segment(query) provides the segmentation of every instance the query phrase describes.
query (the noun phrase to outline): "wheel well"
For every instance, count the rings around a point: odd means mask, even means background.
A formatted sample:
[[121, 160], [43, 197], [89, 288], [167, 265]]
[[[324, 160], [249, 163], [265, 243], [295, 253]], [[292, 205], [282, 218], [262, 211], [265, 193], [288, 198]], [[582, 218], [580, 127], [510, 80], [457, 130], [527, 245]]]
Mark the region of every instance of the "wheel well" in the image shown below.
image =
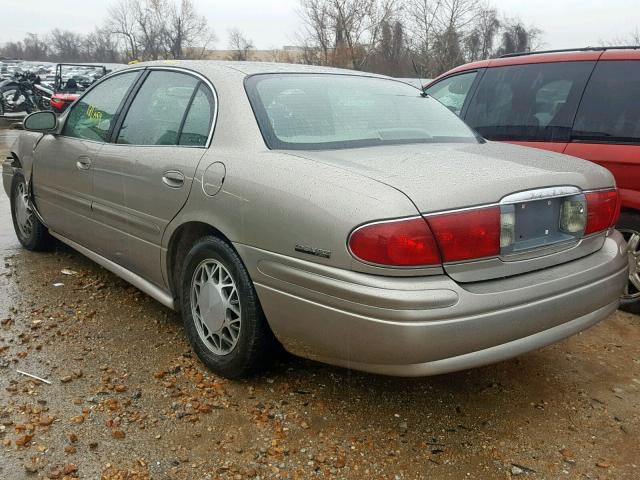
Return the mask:
[[181, 270], [181, 266], [192, 245], [200, 238], [207, 236], [215, 236], [231, 245], [230, 241], [222, 232], [208, 224], [201, 222], [189, 222], [182, 225], [173, 233], [168, 245], [167, 256], [167, 274], [170, 288], [177, 308], [179, 307], [179, 289]]
[[10, 152], [10, 155], [13, 159], [12, 166], [16, 168], [22, 168], [21, 162], [20, 161], [18, 157], [14, 152]]

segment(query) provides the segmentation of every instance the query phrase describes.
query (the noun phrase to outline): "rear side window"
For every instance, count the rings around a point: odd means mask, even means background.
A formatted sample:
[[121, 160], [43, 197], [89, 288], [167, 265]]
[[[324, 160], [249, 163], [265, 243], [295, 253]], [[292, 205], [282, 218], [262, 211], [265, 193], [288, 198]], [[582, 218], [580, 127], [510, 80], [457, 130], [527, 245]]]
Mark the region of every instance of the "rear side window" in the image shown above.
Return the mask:
[[215, 101], [210, 90], [201, 83], [194, 97], [180, 134], [179, 145], [194, 146], [205, 146], [208, 138], [214, 114], [215, 105]]
[[640, 143], [640, 61], [601, 61], [597, 65], [586, 90], [574, 124], [573, 138], [580, 140], [619, 143]]
[[565, 62], [558, 63], [519, 65], [491, 68], [487, 69], [469, 106], [465, 121], [487, 139], [495, 140], [552, 141], [568, 141], [572, 125], [580, 99], [589, 76], [593, 69], [595, 62]]
[[200, 81], [191, 75], [168, 71], [152, 71], [146, 79], [132, 103], [124, 119], [117, 138], [117, 143], [135, 145], [177, 145], [180, 129], [183, 119], [191, 101], [194, 91]]
[[430, 87], [427, 91], [428, 95], [439, 101], [456, 114], [460, 115], [463, 105], [475, 78], [478, 72], [475, 71], [453, 76], [445, 79]]
[[109, 133], [114, 120], [114, 116], [125, 96], [138, 76], [138, 71], [117, 75], [97, 85], [77, 102], [70, 112], [64, 127], [63, 135], [93, 141], [104, 142], [108, 140]]

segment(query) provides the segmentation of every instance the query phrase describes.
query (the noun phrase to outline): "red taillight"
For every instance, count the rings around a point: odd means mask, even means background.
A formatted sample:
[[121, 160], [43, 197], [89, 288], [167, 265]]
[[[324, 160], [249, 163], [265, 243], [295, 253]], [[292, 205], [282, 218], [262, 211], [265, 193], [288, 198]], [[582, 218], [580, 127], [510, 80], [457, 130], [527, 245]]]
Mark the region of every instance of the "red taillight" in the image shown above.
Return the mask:
[[620, 211], [620, 204], [618, 192], [616, 189], [602, 191], [590, 192], [585, 194], [587, 202], [587, 224], [584, 235], [587, 235], [605, 230], [614, 227], [618, 219]]
[[464, 211], [434, 215], [425, 217], [374, 223], [360, 227], [351, 234], [348, 242], [352, 254], [362, 261], [387, 266], [410, 267], [437, 265], [443, 262], [452, 262], [500, 255], [500, 210], [498, 206]]
[[500, 253], [500, 207], [490, 207], [430, 216], [426, 217], [436, 238], [444, 262], [449, 262], [466, 260], [485, 257], [495, 256]]
[[426, 222], [422, 217], [416, 218], [375, 223], [363, 226], [355, 230], [351, 235], [348, 242], [351, 251], [358, 259], [370, 263], [389, 266], [410, 267], [436, 265], [441, 263], [440, 255], [434, 238]]

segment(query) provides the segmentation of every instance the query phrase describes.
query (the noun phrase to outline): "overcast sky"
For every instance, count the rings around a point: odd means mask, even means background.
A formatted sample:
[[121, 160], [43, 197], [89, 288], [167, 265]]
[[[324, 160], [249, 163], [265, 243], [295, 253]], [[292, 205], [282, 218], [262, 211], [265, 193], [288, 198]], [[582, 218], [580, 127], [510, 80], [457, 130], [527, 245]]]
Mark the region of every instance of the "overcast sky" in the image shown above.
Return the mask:
[[[623, 38], [640, 27], [640, 0], [538, 0], [530, 1], [508, 0], [489, 1], [505, 16], [520, 18], [526, 25], [534, 25], [543, 31], [542, 39], [544, 49], [599, 45], [603, 41], [610, 41]], [[232, 28], [238, 28], [261, 49], [277, 48], [295, 43], [295, 33], [299, 27], [299, 19], [297, 14], [298, 0], [194, 0], [198, 11], [205, 15], [218, 37], [216, 48], [227, 49], [227, 31]], [[68, 29], [80, 32], [89, 32], [106, 17], [109, 0], [20, 0], [12, 2], [1, 0], [7, 3], [3, 9], [3, 21], [0, 27], [0, 42], [22, 39], [27, 32], [43, 34], [54, 28]]]

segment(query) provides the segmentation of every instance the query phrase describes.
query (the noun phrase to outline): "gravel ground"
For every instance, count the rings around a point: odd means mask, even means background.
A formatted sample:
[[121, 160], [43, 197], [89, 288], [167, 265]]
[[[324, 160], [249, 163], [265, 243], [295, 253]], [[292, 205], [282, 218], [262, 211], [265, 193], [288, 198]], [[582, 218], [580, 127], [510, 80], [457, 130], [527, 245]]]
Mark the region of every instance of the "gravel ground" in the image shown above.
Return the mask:
[[[62, 246], [48, 254], [21, 251], [12, 230], [8, 201], [3, 194], [0, 200], [0, 478], [173, 479], [246, 478], [384, 478], [397, 479], [438, 478], [640, 478], [640, 318], [620, 311], [590, 330], [551, 347], [500, 364], [460, 373], [420, 379], [398, 379], [357, 373], [291, 357], [284, 358], [268, 372], [245, 381], [228, 381], [210, 374], [191, 353], [177, 315], [78, 254]], [[14, 133], [0, 129], [0, 154], [4, 157], [5, 144]], [[50, 380], [49, 385], [17, 373], [17, 369]]]

